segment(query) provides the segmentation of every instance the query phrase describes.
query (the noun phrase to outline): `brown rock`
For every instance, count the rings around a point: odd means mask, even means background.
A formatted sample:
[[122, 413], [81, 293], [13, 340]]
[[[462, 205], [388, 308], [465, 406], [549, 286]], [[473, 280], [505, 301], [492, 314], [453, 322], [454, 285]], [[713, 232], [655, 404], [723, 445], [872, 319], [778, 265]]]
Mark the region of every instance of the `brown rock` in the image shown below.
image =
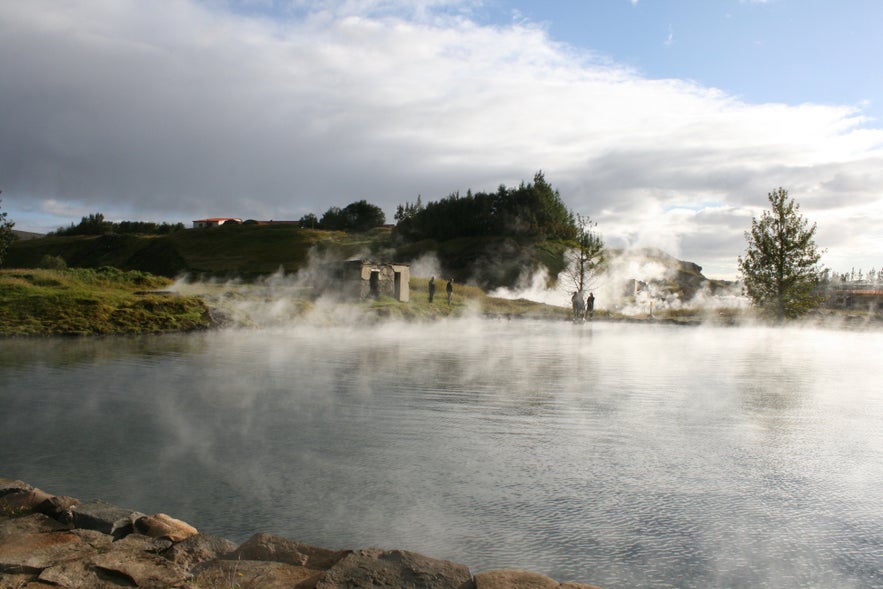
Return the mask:
[[479, 573], [475, 575], [475, 581], [476, 589], [558, 589], [559, 583], [549, 577], [533, 572], [518, 570], [493, 570]]
[[33, 488], [29, 489], [12, 489], [8, 491], [0, 497], [0, 511], [23, 512], [27, 512], [34, 511], [37, 506], [53, 496], [39, 489]]
[[12, 518], [0, 518], [0, 542], [6, 543], [5, 536], [12, 536], [27, 533], [37, 534], [38, 533], [69, 530], [69, 526], [66, 526], [47, 516], [41, 513], [36, 513], [25, 516]]
[[152, 516], [143, 516], [135, 520], [134, 525], [134, 529], [138, 532], [147, 536], [158, 538], [166, 538], [174, 542], [180, 542], [198, 533], [197, 529], [183, 521], [171, 517], [165, 514], [159, 513]]
[[348, 551], [334, 551], [317, 547], [265, 533], [257, 533], [238, 548], [223, 558], [231, 560], [275, 561], [297, 566], [301, 566], [316, 570], [327, 570], [347, 555]]
[[113, 542], [113, 537], [109, 535], [93, 530], [81, 529], [74, 529], [70, 532], [81, 538], [81, 540], [101, 552], [109, 550], [111, 545]]
[[111, 535], [116, 539], [120, 539], [133, 531], [133, 522], [144, 514], [120, 507], [101, 501], [92, 501], [74, 506], [71, 510], [72, 520], [74, 527], [94, 530]]
[[170, 561], [157, 555], [141, 551], [130, 551], [122, 549], [93, 556], [90, 561], [91, 565], [99, 570], [99, 576], [102, 571], [117, 576], [121, 576], [128, 579], [138, 587], [150, 587], [163, 588], [179, 586], [190, 578], [190, 574]]
[[527, 571], [505, 569], [507, 570], [494, 570], [481, 572], [475, 575], [475, 589], [600, 589], [590, 585], [571, 583], [560, 583], [544, 575]]
[[200, 564], [220, 557], [237, 549], [236, 544], [226, 539], [199, 533], [175, 544], [161, 554], [162, 556], [186, 570], [190, 570]]
[[467, 589], [473, 587], [471, 574], [466, 566], [448, 561], [437, 560], [412, 552], [393, 550], [367, 549], [352, 552], [322, 575], [316, 585], [316, 589], [348, 589], [378, 587], [395, 587], [403, 589]]
[[69, 522], [72, 518], [71, 509], [80, 504], [79, 500], [75, 498], [64, 496], [52, 496], [47, 499], [36, 506], [35, 510], [60, 521]]
[[31, 574], [8, 574], [0, 573], [0, 589], [50, 589], [52, 585], [34, 582]]
[[230, 560], [214, 560], [199, 566], [194, 572], [193, 583], [196, 587], [234, 587], [242, 589], [312, 589], [321, 572], [306, 568], [279, 562], [265, 561]]
[[11, 492], [26, 491], [30, 491], [34, 487], [20, 480], [9, 479], [4, 477], [0, 477], [0, 497], [1, 497]]
[[132, 586], [132, 581], [126, 577], [102, 574], [85, 559], [63, 562], [43, 570], [39, 575], [38, 580], [66, 589], [113, 589], [121, 587]]
[[76, 535], [70, 532], [47, 532], [45, 533], [24, 533], [16, 535], [5, 536], [0, 544], [0, 572], [19, 573], [38, 573], [44, 569], [61, 562], [82, 558], [95, 553], [95, 549]]
[[158, 554], [163, 552], [172, 546], [172, 542], [165, 538], [156, 538], [137, 533], [133, 533], [117, 541], [113, 542], [112, 547], [113, 550], [143, 551]]

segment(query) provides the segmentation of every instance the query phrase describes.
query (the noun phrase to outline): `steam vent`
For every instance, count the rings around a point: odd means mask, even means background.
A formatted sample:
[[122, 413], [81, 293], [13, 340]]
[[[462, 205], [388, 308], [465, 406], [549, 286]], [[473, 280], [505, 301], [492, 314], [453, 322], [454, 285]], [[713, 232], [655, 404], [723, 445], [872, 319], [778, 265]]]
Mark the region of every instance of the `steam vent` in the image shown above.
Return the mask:
[[198, 532], [193, 526], [164, 514], [148, 515], [100, 501], [83, 502], [71, 497], [52, 495], [21, 481], [0, 477], [0, 588], [79, 588], [108, 589], [120, 587], [230, 589], [331, 589], [385, 587], [424, 589], [598, 589], [586, 584], [559, 583], [541, 574], [517, 570], [486, 571], [473, 575], [467, 566], [402, 550], [375, 549], [335, 550], [320, 548], [265, 533], [257, 533], [240, 546], [228, 540]]

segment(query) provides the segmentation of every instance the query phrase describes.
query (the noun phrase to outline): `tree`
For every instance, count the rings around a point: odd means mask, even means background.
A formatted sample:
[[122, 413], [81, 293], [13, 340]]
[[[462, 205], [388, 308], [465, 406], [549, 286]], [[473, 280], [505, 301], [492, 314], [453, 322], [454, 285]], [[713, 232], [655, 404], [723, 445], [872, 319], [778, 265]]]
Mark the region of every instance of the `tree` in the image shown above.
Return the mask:
[[15, 238], [12, 229], [16, 223], [7, 219], [7, 212], [3, 211], [0, 211], [0, 267], [3, 264], [6, 252], [9, 246]]
[[360, 232], [384, 225], [386, 220], [383, 210], [379, 207], [369, 203], [364, 199], [347, 205], [342, 211], [348, 225], [347, 229]]
[[303, 215], [299, 221], [301, 227], [314, 229], [319, 226], [319, 221], [317, 217], [314, 213], [308, 213]]
[[521, 183], [518, 187], [509, 188], [501, 184], [495, 193], [478, 192], [474, 194], [469, 190], [464, 198], [456, 192], [441, 200], [423, 205], [419, 196], [416, 204], [399, 205], [395, 216], [397, 234], [412, 241], [431, 239], [442, 241], [463, 237], [501, 236], [533, 241], [547, 239], [574, 240], [577, 234], [574, 218], [565, 206], [558, 190], [553, 189], [540, 170], [535, 174], [533, 183]]
[[380, 207], [370, 204], [365, 199], [350, 204], [341, 209], [335, 205], [326, 211], [319, 222], [319, 228], [325, 230], [355, 231], [360, 232], [376, 227], [381, 226], [385, 223], [385, 215]]
[[584, 297], [584, 293], [592, 287], [592, 282], [597, 275], [603, 262], [603, 255], [604, 245], [602, 237], [594, 230], [598, 225], [589, 218], [576, 214], [576, 225], [577, 235], [566, 255], [567, 266], [563, 278], [565, 285], [569, 291], [578, 291], [580, 299]]
[[754, 303], [780, 320], [797, 317], [819, 304], [820, 300], [817, 290], [821, 275], [821, 269], [817, 264], [824, 251], [817, 249], [814, 239], [816, 228], [815, 222], [810, 226], [799, 212], [799, 206], [782, 187], [768, 194], [771, 210], [764, 211], [759, 220], [753, 217], [751, 231], [745, 233], [747, 249], [745, 258], [739, 257], [738, 262], [746, 293]]

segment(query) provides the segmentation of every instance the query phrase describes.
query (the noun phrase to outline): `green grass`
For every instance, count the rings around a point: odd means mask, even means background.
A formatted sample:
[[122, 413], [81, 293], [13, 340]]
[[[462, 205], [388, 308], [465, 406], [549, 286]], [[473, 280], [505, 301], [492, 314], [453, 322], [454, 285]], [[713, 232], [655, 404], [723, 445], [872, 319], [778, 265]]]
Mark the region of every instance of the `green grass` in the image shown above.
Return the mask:
[[0, 270], [0, 336], [56, 335], [61, 334], [120, 334], [182, 331], [207, 328], [211, 323], [205, 303], [197, 297], [179, 297], [157, 292], [171, 282], [167, 279], [136, 271], [125, 271], [107, 267], [96, 269], [43, 270], [45, 269]]
[[560, 308], [522, 299], [514, 300], [496, 298], [487, 296], [483, 290], [475, 286], [455, 285], [452, 303], [448, 304], [443, 282], [438, 284], [433, 304], [428, 302], [428, 278], [411, 278], [409, 283], [410, 299], [409, 303], [402, 303], [387, 297], [366, 300], [361, 303], [367, 311], [379, 317], [401, 318], [411, 320], [434, 320], [442, 318], [478, 314], [486, 316], [533, 318], [548, 318], [561, 319], [567, 317], [567, 310]]

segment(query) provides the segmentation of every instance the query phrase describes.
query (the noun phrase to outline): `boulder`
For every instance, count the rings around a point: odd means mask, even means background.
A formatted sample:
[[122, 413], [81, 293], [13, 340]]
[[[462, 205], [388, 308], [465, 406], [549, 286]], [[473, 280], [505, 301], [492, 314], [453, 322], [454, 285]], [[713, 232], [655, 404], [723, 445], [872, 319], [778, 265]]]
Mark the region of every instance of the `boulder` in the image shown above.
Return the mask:
[[116, 539], [122, 538], [134, 530], [133, 522], [144, 514], [109, 504], [102, 501], [93, 501], [74, 506], [71, 510], [71, 520], [74, 527], [95, 530], [112, 536]]
[[300, 566], [315, 570], [326, 570], [330, 568], [347, 555], [349, 551], [336, 551], [315, 547], [310, 545], [265, 533], [257, 533], [235, 550], [222, 558], [229, 560], [247, 560], [280, 562], [296, 566]]
[[160, 554], [164, 557], [186, 570], [191, 570], [199, 564], [221, 557], [233, 551], [237, 548], [236, 544], [226, 539], [206, 534], [198, 533], [181, 542], [175, 544]]
[[533, 572], [518, 570], [493, 570], [479, 573], [475, 575], [475, 585], [476, 589], [558, 589], [559, 583], [549, 577]]
[[0, 477], [0, 498], [11, 492], [28, 491], [32, 490], [34, 487], [20, 480], [9, 479], [4, 477]]
[[239, 589], [312, 589], [315, 585], [317, 578], [323, 573], [310, 569], [280, 562], [266, 561], [231, 560], [212, 560], [196, 567], [192, 581], [195, 587], [235, 587]]
[[79, 500], [75, 498], [64, 496], [51, 496], [39, 504], [34, 509], [39, 512], [43, 513], [57, 520], [64, 522], [70, 522], [72, 519], [72, 508], [80, 504]]
[[67, 531], [58, 531], [54, 532], [28, 533], [6, 536], [0, 544], [0, 573], [29, 573], [36, 574], [49, 567], [62, 562], [84, 558], [96, 553], [95, 549], [75, 534]]
[[[152, 538], [138, 534], [131, 534], [116, 542], [111, 542], [111, 537], [92, 530], [76, 530], [72, 532], [80, 536], [85, 544], [87, 541], [100, 543], [100, 548], [79, 558], [57, 561], [40, 572], [38, 579], [67, 589], [94, 588], [107, 589], [121, 587], [181, 587], [190, 577], [189, 572], [155, 553], [171, 545], [168, 540]], [[103, 536], [107, 541], [102, 543], [95, 536]]]
[[570, 583], [560, 583], [544, 575], [528, 571], [510, 569], [485, 571], [475, 575], [475, 589], [599, 589], [590, 585]]
[[398, 550], [365, 549], [351, 552], [321, 576], [315, 586], [316, 589], [347, 589], [375, 587], [395, 587], [403, 589], [468, 589], [473, 587], [472, 576], [467, 566], [452, 562], [433, 559], [417, 553]]
[[0, 542], [7, 543], [6, 536], [13, 536], [28, 533], [33, 534], [68, 530], [69, 527], [41, 513], [36, 513], [25, 516], [12, 518], [6, 518], [0, 517]]
[[25, 513], [33, 511], [41, 504], [53, 496], [39, 489], [33, 487], [29, 489], [20, 488], [18, 489], [7, 489], [5, 493], [0, 497], [0, 511], [16, 513], [17, 512]]
[[134, 522], [134, 530], [144, 535], [156, 538], [165, 538], [174, 542], [180, 542], [198, 533], [197, 529], [183, 521], [171, 517], [165, 514], [159, 513], [152, 516], [144, 516], [137, 518]]
[[91, 566], [97, 570], [100, 577], [101, 573], [115, 576], [124, 582], [129, 579], [136, 587], [150, 587], [163, 588], [179, 586], [190, 579], [191, 575], [186, 571], [165, 558], [155, 554], [138, 550], [128, 550], [121, 548], [91, 557], [90, 562]]
[[170, 548], [174, 544], [166, 538], [156, 538], [148, 536], [135, 532], [113, 543], [114, 550], [144, 551], [156, 554], [160, 554]]

